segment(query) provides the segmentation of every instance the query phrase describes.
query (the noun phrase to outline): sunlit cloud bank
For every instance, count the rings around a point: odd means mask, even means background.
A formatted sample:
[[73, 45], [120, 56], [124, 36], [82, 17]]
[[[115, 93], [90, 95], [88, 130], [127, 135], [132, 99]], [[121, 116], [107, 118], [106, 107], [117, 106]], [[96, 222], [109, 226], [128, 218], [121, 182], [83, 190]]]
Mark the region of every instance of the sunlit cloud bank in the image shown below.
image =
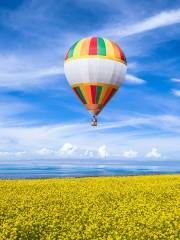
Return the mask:
[[[1, 145], [0, 156], [1, 159], [6, 158], [6, 159], [14, 157], [19, 158], [78, 158], [122, 158], [120, 159], [133, 158], [139, 159], [148, 158], [164, 158], [164, 156], [171, 157], [174, 159], [178, 159], [178, 147], [180, 143], [179, 130], [180, 122], [178, 117], [165, 115], [167, 116], [141, 116], [133, 118], [128, 117], [124, 117], [119, 121], [101, 124], [95, 129], [84, 123], [54, 125], [44, 126], [12, 127], [0, 128], [0, 147]], [[169, 142], [171, 142], [171, 147], [169, 147]], [[147, 130], [143, 130], [145, 126]], [[155, 135], [157, 131], [159, 135]], [[11, 152], [7, 150], [11, 148]]]

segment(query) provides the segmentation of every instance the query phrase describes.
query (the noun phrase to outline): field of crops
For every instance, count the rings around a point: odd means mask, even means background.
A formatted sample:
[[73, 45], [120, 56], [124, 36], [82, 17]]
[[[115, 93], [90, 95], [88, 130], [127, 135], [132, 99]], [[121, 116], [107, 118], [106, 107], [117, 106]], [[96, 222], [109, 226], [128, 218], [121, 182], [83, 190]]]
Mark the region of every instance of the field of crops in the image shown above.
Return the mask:
[[172, 240], [179, 239], [178, 232], [178, 220], [179, 222], [178, 208], [180, 175], [160, 175], [157, 176], [108, 177], [69, 179], [23, 180], [0, 180], [0, 240], [6, 239], [10, 240], [15, 239], [22, 239], [37, 240], [35, 239], [49, 240], [60, 239], [58, 240], [73, 239], [96, 240], [101, 239], [108, 240], [119, 239], [140, 240], [153, 239]]

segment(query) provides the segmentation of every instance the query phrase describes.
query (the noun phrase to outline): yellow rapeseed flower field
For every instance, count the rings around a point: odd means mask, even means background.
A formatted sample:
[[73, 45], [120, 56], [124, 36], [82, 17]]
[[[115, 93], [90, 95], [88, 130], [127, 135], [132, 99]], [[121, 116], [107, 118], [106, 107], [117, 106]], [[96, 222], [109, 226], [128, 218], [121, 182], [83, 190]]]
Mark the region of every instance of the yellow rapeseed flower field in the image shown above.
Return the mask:
[[0, 180], [0, 239], [17, 240], [57, 240], [64, 240], [68, 239], [77, 240], [96, 240], [100, 239], [105, 240], [151, 240], [155, 239], [180, 240], [178, 231], [179, 227], [179, 191], [180, 175], [155, 175], [153, 176], [106, 177], [62, 179], [30, 180]]

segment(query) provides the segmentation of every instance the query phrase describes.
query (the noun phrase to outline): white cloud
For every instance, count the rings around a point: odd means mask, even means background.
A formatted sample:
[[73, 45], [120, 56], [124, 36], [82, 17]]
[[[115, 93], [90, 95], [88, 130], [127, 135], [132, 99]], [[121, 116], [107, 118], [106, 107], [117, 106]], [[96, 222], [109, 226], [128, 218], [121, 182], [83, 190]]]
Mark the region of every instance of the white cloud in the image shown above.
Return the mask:
[[137, 151], [129, 150], [128, 151], [124, 151], [122, 155], [124, 156], [122, 157], [129, 158], [136, 158], [138, 154], [138, 152]]
[[16, 152], [13, 154], [17, 157], [21, 157], [26, 155], [28, 153], [25, 151], [19, 151], [17, 152]]
[[172, 92], [175, 96], [180, 97], [180, 90], [174, 89], [172, 89]]
[[86, 157], [93, 158], [94, 156], [94, 152], [89, 150], [85, 150], [84, 155]]
[[176, 78], [172, 78], [171, 81], [173, 82], [180, 83], [180, 79]]
[[127, 74], [126, 77], [126, 82], [130, 83], [131, 84], [144, 84], [146, 81], [142, 79], [137, 77], [130, 74]]
[[[16, 54], [4, 55], [0, 55], [0, 87], [6, 88], [17, 89], [22, 89], [30, 87], [36, 87], [40, 85], [44, 85], [48, 82], [53, 80], [52, 79], [48, 79], [48, 77], [53, 76], [59, 75], [63, 73], [63, 67], [48, 62], [37, 59], [39, 56], [37, 57], [36, 55], [32, 56], [20, 56], [17, 52]], [[47, 55], [47, 59], [51, 58], [49, 57], [51, 56]]]
[[146, 154], [146, 157], [149, 158], [160, 158], [161, 157], [161, 153], [159, 152], [157, 148], [152, 148], [152, 150]]
[[98, 152], [99, 156], [103, 158], [109, 157], [107, 156], [109, 155], [106, 145], [103, 145], [99, 147]]
[[20, 157], [20, 158], [26, 156], [27, 152], [25, 151], [10, 152], [6, 151], [1, 151], [0, 154], [0, 160], [2, 157], [2, 159], [6, 158], [4, 159], [11, 159], [15, 158], [16, 159]]
[[127, 26], [125, 26], [122, 30], [122, 26], [118, 26], [108, 29], [105, 30], [105, 33], [110, 36], [128, 36], [140, 33], [145, 32], [150, 30], [159, 28], [175, 24], [180, 23], [180, 9], [176, 9], [176, 10], [165, 11], [152, 16], [134, 24]]
[[74, 153], [77, 149], [78, 148], [70, 143], [66, 143], [60, 148], [59, 153], [61, 155], [70, 155]]
[[2, 151], [1, 153], [0, 151], [0, 157], [4, 157], [12, 155], [11, 154], [11, 153], [6, 151]]
[[45, 147], [40, 149], [37, 151], [37, 154], [44, 156], [50, 155], [54, 153], [55, 152], [51, 149]]
[[[37, 153], [37, 146], [48, 146], [47, 148], [55, 152], [50, 156], [57, 158], [67, 156], [74, 157], [85, 156], [86, 149], [93, 152], [95, 157], [109, 155], [106, 146], [111, 150], [111, 157], [116, 156], [125, 149], [136, 149], [137, 152], [147, 152], [152, 143], [163, 151], [169, 157], [171, 153], [176, 153], [177, 157], [179, 156], [180, 136], [180, 119], [178, 115], [161, 115], [157, 116], [151, 115], [146, 115], [124, 116], [121, 115], [120, 120], [113, 122], [100, 122], [98, 128], [94, 129], [86, 123], [80, 123], [51, 125], [40, 126], [30, 125], [24, 126], [20, 125], [10, 126], [7, 123], [0, 127], [0, 148], [2, 152], [1, 155], [7, 155], [10, 153], [3, 153], [10, 150], [15, 152], [17, 148], [20, 151], [27, 151], [26, 157], [31, 159], [39, 156], [43, 157], [44, 156]], [[40, 152], [45, 153], [49, 151], [49, 150], [44, 149]], [[101, 147], [97, 150], [97, 142]], [[171, 142], [171, 147], [169, 150], [169, 142]], [[96, 141], [94, 141], [94, 136], [96, 136]], [[87, 155], [92, 153], [86, 152]], [[62, 146], [60, 150], [58, 146]]]

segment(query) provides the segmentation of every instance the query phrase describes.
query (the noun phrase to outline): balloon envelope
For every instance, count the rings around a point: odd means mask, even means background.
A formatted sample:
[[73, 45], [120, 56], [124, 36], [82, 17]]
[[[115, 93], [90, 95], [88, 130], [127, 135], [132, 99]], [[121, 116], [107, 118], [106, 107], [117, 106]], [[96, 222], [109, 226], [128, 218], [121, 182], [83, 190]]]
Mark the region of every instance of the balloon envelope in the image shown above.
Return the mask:
[[103, 108], [116, 92], [119, 88], [124, 80], [127, 68], [127, 64], [125, 56], [123, 52], [119, 46], [115, 43], [107, 39], [99, 37], [90, 37], [82, 39], [74, 44], [68, 51], [65, 57], [64, 69], [66, 77], [73, 90], [78, 97], [88, 110], [94, 115], [98, 115]]

